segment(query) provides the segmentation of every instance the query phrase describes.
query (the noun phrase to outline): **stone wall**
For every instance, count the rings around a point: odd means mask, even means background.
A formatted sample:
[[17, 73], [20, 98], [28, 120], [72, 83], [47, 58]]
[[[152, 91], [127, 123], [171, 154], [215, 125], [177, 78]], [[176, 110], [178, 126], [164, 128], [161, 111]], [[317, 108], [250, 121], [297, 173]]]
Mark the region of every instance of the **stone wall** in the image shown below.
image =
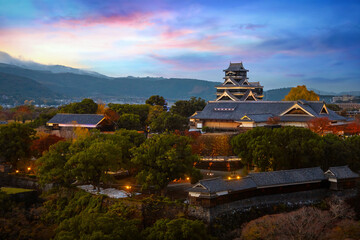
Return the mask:
[[224, 215], [229, 214], [234, 214], [237, 212], [246, 211], [253, 207], [260, 208], [267, 208], [281, 204], [283, 204], [290, 207], [295, 205], [300, 206], [307, 205], [319, 202], [325, 198], [332, 195], [336, 195], [342, 197], [350, 197], [356, 195], [357, 191], [355, 189], [343, 191], [330, 191], [326, 189], [315, 189], [317, 190], [304, 191], [291, 193], [260, 196], [250, 198], [227, 203], [219, 205], [209, 208], [198, 206], [190, 205], [188, 208], [188, 215], [202, 220], [209, 223], [213, 222], [213, 219], [220, 218]]
[[15, 187], [19, 188], [32, 189], [39, 191], [45, 190], [46, 191], [50, 190], [52, 188], [52, 184], [47, 184], [43, 187], [41, 187], [36, 179], [33, 179], [28, 177], [12, 175], [5, 173], [1, 173], [0, 171], [0, 186]]

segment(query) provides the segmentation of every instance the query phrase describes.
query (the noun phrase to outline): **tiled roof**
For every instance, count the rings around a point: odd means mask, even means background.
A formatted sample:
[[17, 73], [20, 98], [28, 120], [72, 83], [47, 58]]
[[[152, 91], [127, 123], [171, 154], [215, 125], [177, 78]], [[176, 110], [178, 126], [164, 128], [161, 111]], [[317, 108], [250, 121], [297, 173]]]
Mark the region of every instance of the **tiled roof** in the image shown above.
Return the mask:
[[255, 182], [250, 178], [249, 177], [245, 177], [239, 180], [231, 180], [226, 182], [229, 187], [230, 190], [233, 191], [240, 191], [255, 188], [257, 187]]
[[293, 185], [311, 182], [319, 182], [327, 179], [324, 174], [320, 167], [316, 167], [312, 168], [308, 168], [287, 170], [267, 172], [251, 173], [246, 177], [242, 178], [239, 180], [233, 180], [227, 181], [218, 177], [210, 179], [202, 180], [192, 188], [188, 189], [189, 192], [201, 192], [214, 193], [224, 191], [241, 191], [256, 188], [271, 187], [276, 186], [289, 185]]
[[[266, 116], [264, 115], [279, 116], [286, 111], [296, 104], [303, 108], [314, 116], [317, 117], [327, 117], [331, 120], [342, 121], [346, 121], [346, 118], [341, 116], [337, 114], [328, 108], [329, 114], [320, 114], [321, 110], [325, 103], [319, 101], [309, 102], [305, 105], [298, 101], [211, 101], [206, 105], [204, 109], [195, 116], [194, 115], [194, 119], [203, 119], [226, 120], [230, 120], [239, 121], [245, 115], [259, 115]], [[311, 116], [301, 115], [289, 115], [280, 117], [285, 121], [296, 121], [305, 122], [311, 119]], [[231, 112], [225, 112], [215, 111], [214, 108], [234, 108], [235, 110]], [[262, 122], [268, 119], [260, 118], [262, 119], [255, 120], [255, 122]]]
[[335, 175], [334, 177], [338, 179], [358, 178], [360, 177], [359, 174], [358, 174], [354, 172], [347, 166], [340, 166], [336, 167], [330, 167], [328, 172], [327, 170], [326, 174], [327, 176], [329, 171]]
[[213, 193], [226, 190], [228, 189], [228, 185], [225, 182], [225, 181], [220, 178], [214, 178], [210, 179], [201, 180], [198, 182], [208, 190], [206, 191]]
[[198, 185], [196, 185], [192, 188], [188, 189], [189, 192], [200, 192], [215, 193], [223, 191], [240, 191], [249, 189], [256, 188], [256, 185], [254, 181], [250, 178], [246, 177], [239, 180], [235, 180], [225, 181], [225, 180], [218, 177], [216, 178], [201, 180], [199, 182], [205, 189]]
[[249, 177], [253, 179], [257, 186], [258, 187], [267, 187], [279, 185], [302, 184], [300, 183], [321, 181], [326, 179], [324, 173], [319, 166], [314, 168], [308, 168], [298, 169], [286, 170], [269, 172], [249, 173]]
[[238, 63], [230, 63], [229, 67], [223, 71], [249, 71], [245, 69], [242, 63], [242, 62]]
[[70, 124], [74, 122], [76, 122], [76, 124], [83, 125], [95, 125], [99, 123], [104, 117], [104, 115], [90, 114], [56, 114], [53, 118], [48, 121], [47, 123], [58, 124]]

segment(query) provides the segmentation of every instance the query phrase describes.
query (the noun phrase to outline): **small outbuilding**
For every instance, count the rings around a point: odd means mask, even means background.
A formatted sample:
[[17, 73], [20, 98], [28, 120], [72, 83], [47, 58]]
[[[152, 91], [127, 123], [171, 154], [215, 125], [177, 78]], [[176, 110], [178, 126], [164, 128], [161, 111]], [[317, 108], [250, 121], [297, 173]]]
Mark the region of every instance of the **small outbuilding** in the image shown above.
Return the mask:
[[326, 178], [327, 176], [329, 183], [330, 181], [330, 189], [333, 190], [340, 190], [353, 188], [356, 186], [356, 182], [359, 178], [360, 180], [360, 175], [354, 172], [347, 166], [341, 166], [337, 167], [330, 167], [328, 171], [325, 172]]

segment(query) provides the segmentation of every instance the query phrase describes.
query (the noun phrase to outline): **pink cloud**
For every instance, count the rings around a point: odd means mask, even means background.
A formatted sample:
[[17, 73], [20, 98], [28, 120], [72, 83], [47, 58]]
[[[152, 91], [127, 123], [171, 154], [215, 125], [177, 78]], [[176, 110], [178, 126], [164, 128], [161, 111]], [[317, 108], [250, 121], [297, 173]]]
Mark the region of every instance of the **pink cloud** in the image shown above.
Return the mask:
[[172, 38], [171, 39], [185, 36], [190, 34], [194, 32], [194, 30], [189, 29], [185, 29], [173, 30], [168, 27], [161, 35], [162, 38], [168, 39]]
[[128, 26], [134, 28], [143, 28], [150, 25], [155, 24], [151, 21], [154, 19], [161, 18], [168, 18], [169, 14], [168, 12], [133, 12], [128, 14], [122, 15], [98, 16], [89, 16], [84, 18], [64, 19], [59, 20], [55, 25], [61, 27], [70, 27], [74, 28], [79, 27], [91, 27], [99, 25], [105, 25], [109, 26], [114, 25]]

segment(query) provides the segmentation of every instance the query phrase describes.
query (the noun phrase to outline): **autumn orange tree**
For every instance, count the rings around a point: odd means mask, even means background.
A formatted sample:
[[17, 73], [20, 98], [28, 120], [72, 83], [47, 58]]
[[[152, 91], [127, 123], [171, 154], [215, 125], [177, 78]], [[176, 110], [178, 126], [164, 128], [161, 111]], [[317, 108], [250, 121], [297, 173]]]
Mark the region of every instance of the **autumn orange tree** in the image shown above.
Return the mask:
[[289, 95], [286, 95], [284, 100], [287, 101], [296, 101], [301, 99], [311, 101], [319, 101], [319, 97], [314, 91], [310, 90], [311, 91], [307, 90], [307, 89], [305, 85], [301, 85], [303, 86], [299, 86], [292, 88], [288, 94]]

